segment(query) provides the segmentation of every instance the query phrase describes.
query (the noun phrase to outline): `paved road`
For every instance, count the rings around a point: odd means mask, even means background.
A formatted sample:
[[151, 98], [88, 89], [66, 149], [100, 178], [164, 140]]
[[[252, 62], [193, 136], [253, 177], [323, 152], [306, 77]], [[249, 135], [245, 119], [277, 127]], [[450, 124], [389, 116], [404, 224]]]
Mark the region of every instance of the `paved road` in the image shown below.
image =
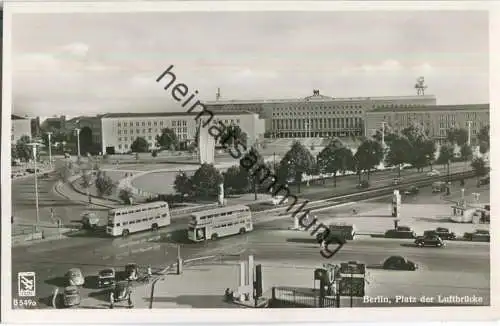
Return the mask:
[[[14, 291], [17, 287], [17, 272], [32, 271], [38, 273], [37, 294], [43, 305], [55, 286], [64, 286], [62, 277], [69, 268], [79, 267], [87, 277], [88, 288], [82, 291], [82, 295], [94, 295], [100, 291], [92, 288], [93, 276], [103, 267], [114, 267], [121, 271], [126, 263], [133, 262], [143, 265], [151, 264], [154, 269], [160, 269], [174, 262], [177, 256], [177, 248], [173, 244], [162, 241], [150, 241], [134, 244], [134, 242], [151, 238], [151, 233], [134, 235], [128, 239], [104, 239], [83, 237], [59, 241], [52, 244], [44, 243], [34, 247], [14, 248], [12, 254], [13, 260], [12, 283]], [[353, 260], [362, 261], [368, 264], [379, 264], [390, 255], [403, 255], [421, 265], [424, 270], [439, 271], [462, 271], [489, 276], [489, 243], [449, 242], [448, 246], [442, 249], [428, 248], [423, 249], [412, 247], [410, 242], [403, 240], [375, 239], [367, 238], [350, 242], [329, 262]], [[310, 236], [301, 232], [268, 230], [265, 224], [261, 227], [257, 226], [255, 231], [244, 236], [236, 236], [205, 244], [182, 244], [181, 254], [185, 258], [216, 254], [224, 254], [226, 259], [239, 259], [241, 253], [254, 253], [257, 259], [276, 262], [283, 261], [293, 264], [318, 264], [328, 261], [320, 256], [318, 246]], [[267, 226], [272, 226], [273, 222], [269, 222]]]
[[[70, 222], [73, 220], [79, 220], [82, 213], [86, 211], [94, 211], [104, 217], [107, 213], [103, 208], [72, 202], [53, 192], [53, 188], [56, 181], [54, 176], [47, 179], [38, 177], [39, 212], [40, 220], [42, 224], [52, 223], [50, 209], [53, 208], [55, 219], [59, 218], [64, 222]], [[33, 224], [36, 220], [36, 213], [34, 177], [30, 177], [19, 179], [12, 183], [12, 212], [15, 217], [15, 224]]]
[[[37, 291], [42, 303], [50, 296], [55, 286], [63, 286], [62, 276], [70, 267], [80, 267], [85, 275], [90, 275], [88, 283], [91, 287], [93, 276], [102, 268], [112, 266], [120, 271], [127, 262], [133, 262], [143, 265], [151, 264], [154, 268], [159, 269], [173, 263], [177, 256], [177, 249], [173, 244], [157, 240], [146, 240], [153, 235], [147, 232], [124, 239], [101, 238], [94, 236], [76, 236], [68, 239], [38, 244], [35, 246], [12, 248], [12, 275], [13, 295], [16, 296], [17, 282], [17, 272], [32, 271], [38, 273]], [[182, 244], [182, 254], [183, 258], [222, 253], [235, 253], [245, 250], [255, 253], [260, 259], [275, 260], [287, 260], [307, 263], [321, 263], [324, 259], [319, 255], [317, 245], [309, 240], [297, 236], [289, 231], [276, 231], [289, 226], [290, 222], [285, 219], [279, 219], [257, 225], [255, 231], [243, 237], [236, 236], [205, 244]], [[454, 243], [440, 251], [432, 249], [418, 249], [408, 246], [401, 246], [401, 241], [368, 239], [357, 241], [342, 250], [336, 258], [342, 260], [359, 260], [371, 264], [378, 264], [391, 253], [407, 255], [426, 268], [433, 270], [455, 270], [460, 269], [477, 273], [489, 273], [489, 244]], [[87, 209], [84, 205], [75, 204], [69, 207], [66, 201], [51, 193], [51, 181], [40, 180], [40, 202], [48, 212], [49, 207], [64, 207], [68, 212], [66, 219]], [[13, 205], [18, 212], [34, 210], [34, 204], [29, 195], [33, 179], [16, 182], [13, 186]], [[171, 229], [185, 229], [185, 219], [173, 220]], [[98, 290], [90, 288], [83, 290], [82, 295], [94, 295]], [[468, 263], [464, 265], [460, 257], [466, 256]], [[369, 205], [380, 205], [379, 201]], [[345, 207], [336, 209], [346, 211]]]

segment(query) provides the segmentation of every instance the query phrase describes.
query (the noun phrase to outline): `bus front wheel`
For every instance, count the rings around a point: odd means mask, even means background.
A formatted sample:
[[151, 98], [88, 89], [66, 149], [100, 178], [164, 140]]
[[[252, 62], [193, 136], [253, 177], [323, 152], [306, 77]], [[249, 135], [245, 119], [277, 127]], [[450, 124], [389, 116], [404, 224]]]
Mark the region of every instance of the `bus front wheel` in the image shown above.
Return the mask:
[[240, 234], [244, 234], [246, 231], [246, 229], [245, 228], [241, 228], [239, 231]]
[[217, 240], [218, 236], [215, 232], [213, 235], [212, 233], [211, 239], [213, 240]]
[[158, 224], [154, 223], [152, 226], [152, 231], [158, 231]]
[[127, 230], [123, 230], [122, 235], [124, 237], [128, 236], [129, 234], [129, 230], [125, 229]]

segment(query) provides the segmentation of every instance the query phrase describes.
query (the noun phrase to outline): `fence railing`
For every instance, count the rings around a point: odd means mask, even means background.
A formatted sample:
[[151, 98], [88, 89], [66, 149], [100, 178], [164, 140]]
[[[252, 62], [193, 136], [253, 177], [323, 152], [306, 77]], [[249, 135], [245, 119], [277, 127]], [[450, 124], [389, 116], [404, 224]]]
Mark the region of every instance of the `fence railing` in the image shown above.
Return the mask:
[[272, 300], [276, 303], [280, 303], [286, 306], [319, 308], [320, 307], [335, 307], [335, 299], [331, 297], [323, 297], [321, 301], [319, 293], [319, 288], [314, 292], [308, 289], [300, 289], [289, 287], [272, 287]]

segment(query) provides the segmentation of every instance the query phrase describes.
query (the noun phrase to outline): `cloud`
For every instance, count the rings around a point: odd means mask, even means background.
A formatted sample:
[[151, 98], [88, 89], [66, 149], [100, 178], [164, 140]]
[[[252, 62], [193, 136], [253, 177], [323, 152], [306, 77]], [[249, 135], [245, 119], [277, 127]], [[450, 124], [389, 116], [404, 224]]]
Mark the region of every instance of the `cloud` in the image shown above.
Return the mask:
[[400, 62], [393, 59], [389, 59], [376, 64], [362, 64], [355, 66], [353, 66], [342, 69], [343, 74], [360, 73], [368, 74], [381, 73], [392, 73], [401, 71], [404, 68]]
[[81, 58], [85, 58], [87, 55], [89, 51], [89, 47], [87, 44], [79, 42], [75, 42], [61, 47], [61, 51], [64, 53], [68, 53], [76, 57]]
[[278, 77], [278, 75], [275, 71], [267, 70], [259, 70], [247, 68], [242, 68], [237, 71], [231, 74], [230, 79], [235, 82], [257, 82], [264, 79], [264, 80], [269, 79], [274, 79]]
[[425, 76], [430, 74], [434, 72], [435, 70], [435, 69], [431, 64], [427, 63], [423, 63], [412, 67], [412, 69], [416, 75], [421, 76]]
[[47, 53], [30, 53], [26, 54], [17, 55], [13, 57], [13, 64], [14, 71], [38, 72], [47, 71], [58, 71], [61, 67], [60, 62], [53, 54]]

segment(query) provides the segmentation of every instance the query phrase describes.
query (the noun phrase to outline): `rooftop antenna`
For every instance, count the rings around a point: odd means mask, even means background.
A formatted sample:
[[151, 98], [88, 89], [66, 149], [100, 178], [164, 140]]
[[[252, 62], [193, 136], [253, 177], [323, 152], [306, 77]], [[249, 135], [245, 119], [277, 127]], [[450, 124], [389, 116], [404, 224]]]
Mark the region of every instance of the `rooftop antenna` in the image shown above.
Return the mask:
[[218, 88], [217, 90], [216, 97], [217, 102], [220, 98], [221, 97], [220, 88]]
[[425, 90], [427, 87], [427, 85], [425, 85], [425, 80], [423, 76], [419, 76], [421, 77], [417, 78], [417, 82], [415, 85], [415, 89], [417, 89], [417, 96], [424, 95], [425, 95]]

